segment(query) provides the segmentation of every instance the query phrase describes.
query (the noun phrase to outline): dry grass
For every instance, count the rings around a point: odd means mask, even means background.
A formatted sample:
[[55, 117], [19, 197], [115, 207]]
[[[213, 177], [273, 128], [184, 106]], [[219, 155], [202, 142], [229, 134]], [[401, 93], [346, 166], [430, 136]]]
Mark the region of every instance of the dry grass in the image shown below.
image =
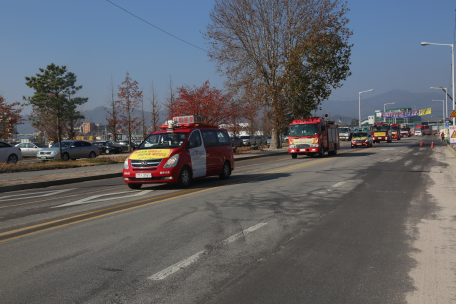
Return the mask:
[[38, 162], [30, 163], [21, 161], [17, 164], [12, 164], [0, 163], [0, 173], [25, 172], [31, 171], [50, 170], [71, 168], [102, 165], [110, 164], [123, 163], [127, 156], [119, 156], [117, 157], [100, 157], [92, 159], [88, 159], [63, 161], [54, 161]]

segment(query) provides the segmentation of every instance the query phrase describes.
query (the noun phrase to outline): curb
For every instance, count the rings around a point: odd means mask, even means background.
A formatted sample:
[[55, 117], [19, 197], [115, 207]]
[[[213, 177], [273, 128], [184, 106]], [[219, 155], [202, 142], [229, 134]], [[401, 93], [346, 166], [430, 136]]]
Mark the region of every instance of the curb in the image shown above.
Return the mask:
[[448, 142], [446, 143], [447, 145], [447, 147], [456, 158], [456, 152]]
[[[9, 186], [0, 187], [0, 193], [7, 192], [32, 189], [39, 188], [43, 188], [52, 186], [63, 185], [81, 182], [94, 180], [109, 179], [109, 178], [122, 177], [122, 172], [118, 173], [114, 173], [103, 175], [90, 176], [84, 177], [74, 178], [59, 180], [42, 182], [26, 184], [22, 184]], [[283, 155], [289, 152], [279, 152], [278, 153], [263, 155], [259, 155], [250, 157], [246, 157], [236, 160], [235, 158], [235, 162], [240, 161], [259, 158], [266, 157]]]

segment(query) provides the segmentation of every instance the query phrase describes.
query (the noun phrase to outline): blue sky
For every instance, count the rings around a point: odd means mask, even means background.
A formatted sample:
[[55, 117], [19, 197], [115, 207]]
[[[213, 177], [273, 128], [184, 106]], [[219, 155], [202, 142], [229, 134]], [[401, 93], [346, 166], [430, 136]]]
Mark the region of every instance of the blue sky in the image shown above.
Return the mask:
[[[9, 102], [22, 101], [22, 95], [30, 96], [34, 93], [25, 84], [25, 76], [31, 76], [49, 64], [66, 65], [69, 71], [74, 72], [83, 88], [78, 95], [90, 98], [84, 109], [88, 110], [103, 105], [108, 92], [107, 87], [112, 75], [116, 87], [122, 82], [128, 70], [132, 79], [137, 80], [147, 96], [152, 80], [162, 103], [167, 93], [170, 74], [175, 87], [186, 85], [200, 85], [208, 79], [214, 87], [223, 88], [223, 78], [216, 73], [214, 63], [210, 62], [205, 52], [180, 41], [135, 18], [104, 0], [23, 0], [11, 1], [1, 0], [0, 5], [0, 92]], [[452, 0], [425, 1], [421, 0], [378, 1], [348, 0], [350, 27], [354, 33], [350, 42], [354, 44], [351, 62], [352, 74], [340, 89], [335, 91], [330, 100], [357, 99], [360, 91], [374, 89], [370, 96], [374, 96], [396, 89], [406, 90], [414, 93], [427, 92], [431, 86], [451, 87], [451, 48], [443, 46], [419, 46], [422, 41], [454, 44], [454, 38], [456, 2]], [[209, 22], [209, 14], [215, 2], [207, 0], [169, 0], [165, 1], [145, 0], [112, 0], [113, 2], [155, 25], [180, 38], [205, 49], [205, 41], [201, 33]]]

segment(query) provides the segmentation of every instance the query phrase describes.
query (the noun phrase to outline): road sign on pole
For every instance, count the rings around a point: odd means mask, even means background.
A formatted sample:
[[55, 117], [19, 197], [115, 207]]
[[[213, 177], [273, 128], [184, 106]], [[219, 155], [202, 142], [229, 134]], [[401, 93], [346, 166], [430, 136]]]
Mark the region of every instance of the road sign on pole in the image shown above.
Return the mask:
[[456, 110], [453, 110], [450, 116], [452, 118], [456, 117]]

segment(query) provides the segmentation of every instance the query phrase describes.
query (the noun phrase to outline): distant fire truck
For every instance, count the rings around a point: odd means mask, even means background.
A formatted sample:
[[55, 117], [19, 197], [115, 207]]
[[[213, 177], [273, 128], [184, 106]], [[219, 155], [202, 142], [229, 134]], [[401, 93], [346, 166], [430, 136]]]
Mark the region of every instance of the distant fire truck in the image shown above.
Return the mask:
[[400, 140], [401, 138], [401, 134], [400, 130], [401, 130], [400, 126], [397, 124], [392, 124], [391, 127], [392, 135], [392, 139], [395, 139]]
[[392, 133], [390, 125], [384, 122], [377, 122], [379, 123], [375, 123], [372, 127], [373, 141], [377, 143], [380, 143], [380, 141], [385, 141], [389, 143], [393, 142], [392, 141]]
[[411, 135], [411, 131], [410, 127], [406, 124], [403, 124], [401, 127], [401, 132], [400, 130], [401, 136], [402, 137], [410, 137]]
[[327, 121], [323, 118], [313, 117], [312, 118], [295, 120], [289, 125], [289, 146], [288, 153], [290, 153], [293, 158], [297, 158], [298, 155], [305, 155], [312, 156], [317, 155], [321, 158], [327, 151], [329, 155], [333, 155], [337, 154], [337, 150], [340, 149], [339, 134], [339, 127], [332, 121]]

